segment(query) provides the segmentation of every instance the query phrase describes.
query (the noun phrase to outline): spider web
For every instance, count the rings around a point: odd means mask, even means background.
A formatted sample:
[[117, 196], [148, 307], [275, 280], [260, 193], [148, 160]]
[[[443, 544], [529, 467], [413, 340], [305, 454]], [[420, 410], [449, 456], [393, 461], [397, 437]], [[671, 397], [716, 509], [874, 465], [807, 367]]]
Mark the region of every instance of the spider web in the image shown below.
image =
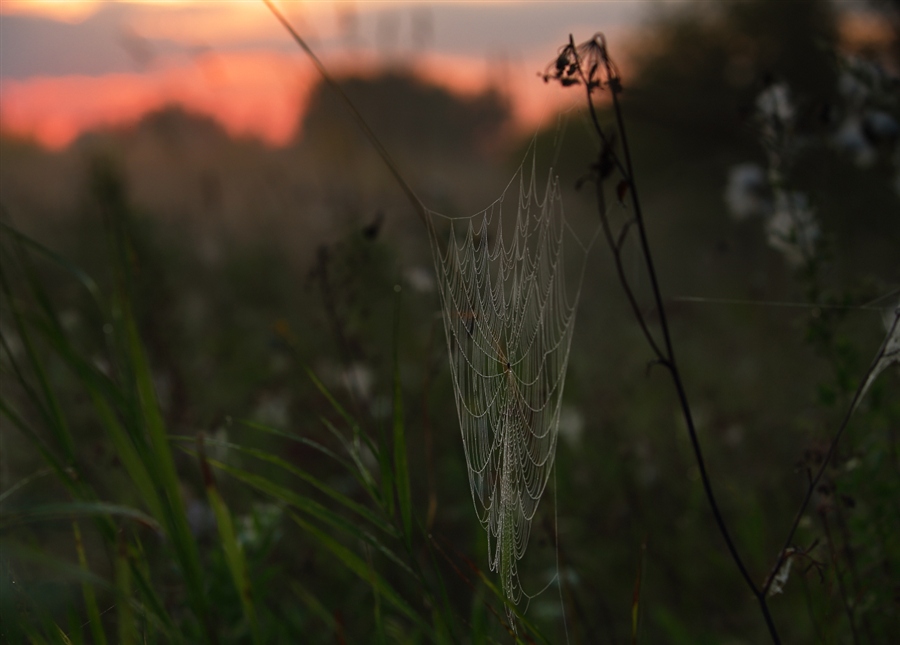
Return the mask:
[[[428, 229], [438, 282], [451, 371], [471, 491], [478, 518], [487, 533], [490, 569], [499, 573], [504, 594], [516, 605], [523, 595], [517, 566], [528, 546], [531, 525], [554, 464], [566, 370], [587, 250], [572, 234], [582, 256], [582, 267], [574, 291], [566, 290], [564, 239], [571, 230], [564, 216], [559, 182], [551, 170], [541, 199], [532, 162], [530, 174], [522, 164], [499, 199], [483, 211], [471, 217], [451, 218], [429, 211]], [[440, 223], [449, 224], [449, 233], [438, 233]]]

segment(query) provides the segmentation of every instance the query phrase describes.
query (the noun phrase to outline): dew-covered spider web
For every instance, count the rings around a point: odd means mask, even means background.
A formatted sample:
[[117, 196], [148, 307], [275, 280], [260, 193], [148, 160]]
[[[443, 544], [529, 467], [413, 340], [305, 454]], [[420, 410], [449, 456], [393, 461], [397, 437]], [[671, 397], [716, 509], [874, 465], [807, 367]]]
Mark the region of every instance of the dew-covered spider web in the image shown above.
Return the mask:
[[[499, 573], [505, 596], [516, 605], [524, 594], [517, 569], [528, 545], [532, 523], [553, 468], [566, 372], [587, 248], [579, 242], [565, 218], [558, 178], [549, 171], [545, 185], [539, 188], [533, 158], [530, 166], [522, 164], [498, 200], [475, 216], [455, 218], [429, 213], [428, 227], [439, 288], [450, 365], [472, 496], [479, 520], [488, 534], [490, 569]], [[571, 283], [567, 286], [566, 251], [576, 260]]]

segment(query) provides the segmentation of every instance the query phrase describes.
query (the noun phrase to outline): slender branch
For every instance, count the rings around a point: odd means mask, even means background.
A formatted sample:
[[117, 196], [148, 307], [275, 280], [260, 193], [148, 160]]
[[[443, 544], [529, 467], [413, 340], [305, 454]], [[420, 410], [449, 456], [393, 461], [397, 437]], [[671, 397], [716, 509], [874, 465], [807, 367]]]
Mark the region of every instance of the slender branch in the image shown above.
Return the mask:
[[[756, 584], [739, 553], [717, 502], [706, 466], [688, 398], [676, 359], [666, 312], [649, 242], [635, 178], [626, 128], [618, 95], [621, 91], [621, 83], [618, 73], [607, 54], [605, 40], [599, 35], [581, 47], [575, 47], [573, 38], [557, 59], [555, 74], [546, 74], [545, 78], [553, 77], [564, 85], [580, 82], [585, 83], [591, 120], [603, 146], [598, 156], [596, 179], [598, 207], [605, 237], [613, 253], [620, 281], [641, 328], [660, 363], [667, 367], [672, 378], [683, 417], [685, 421], [706, 497], [716, 523], [730, 554], [742, 577], [758, 602], [772, 640], [777, 645], [781, 642], [766, 601], [765, 593]], [[602, 183], [604, 178], [604, 161], [611, 161], [620, 172], [630, 192], [635, 224], [638, 230], [641, 250], [649, 277], [663, 337], [664, 348], [660, 348], [651, 333], [624, 272], [621, 257], [622, 242], [628, 231], [621, 232], [619, 240], [613, 239], [607, 215]], [[604, 85], [610, 90], [617, 129], [621, 138], [624, 163], [618, 158], [600, 124], [592, 99], [592, 90]], [[601, 64], [605, 73], [605, 83], [596, 75]], [[585, 71], [585, 64], [591, 64], [589, 71]], [[579, 54], [579, 50], [585, 52], [584, 57]]]
[[666, 362], [667, 358], [662, 352], [652, 334], [641, 311], [640, 306], [628, 280], [623, 262], [620, 242], [614, 239], [606, 210], [602, 183], [598, 178], [596, 182], [597, 199], [603, 233], [609, 246], [612, 251], [619, 280], [621, 284], [639, 325], [648, 343], [660, 362]]
[[[837, 446], [865, 392], [875, 371], [884, 357], [890, 340], [900, 323], [900, 312], [894, 318], [893, 322], [869, 368], [857, 388], [840, 426], [832, 439], [827, 452], [815, 475], [810, 481], [804, 498], [795, 516], [773, 571], [779, 571], [787, 557], [787, 553], [800, 522], [818, 485], [835, 454]], [[769, 592], [774, 576], [770, 576], [762, 590], [764, 594]]]
[[820, 516], [827, 539], [829, 547], [829, 551], [834, 569], [835, 576], [841, 601], [850, 624], [851, 634], [854, 645], [859, 645], [859, 637], [855, 617], [854, 610], [850, 603], [841, 572], [839, 564], [839, 558], [835, 548], [828, 520], [826, 515], [823, 511]]
[[675, 356], [666, 312], [661, 293], [650, 247], [636, 184], [625, 125], [618, 96], [620, 89], [617, 76], [613, 76], [608, 57], [605, 60], [607, 72], [616, 82], [612, 84], [611, 91], [615, 116], [622, 142], [622, 148], [628, 173], [625, 179], [628, 183], [634, 210], [634, 216], [640, 238], [642, 251], [650, 278], [653, 295], [656, 303], [668, 358], [664, 363], [669, 369], [676, 389], [683, 416], [685, 420], [706, 496], [720, 532], [734, 561], [746, 583], [757, 599], [771, 637], [774, 643], [779, 644], [781, 641], [766, 601], [766, 596], [757, 586], [739, 554], [717, 502], [706, 466], [690, 406]]
[[416, 213], [426, 226], [430, 226], [430, 219], [427, 215], [427, 209], [404, 177], [396, 163], [337, 81], [333, 78], [324, 65], [305, 41], [293, 27], [284, 15], [274, 4], [271, 0], [261, 0], [268, 8], [310, 59], [325, 82], [335, 91], [388, 168], [414, 209]]

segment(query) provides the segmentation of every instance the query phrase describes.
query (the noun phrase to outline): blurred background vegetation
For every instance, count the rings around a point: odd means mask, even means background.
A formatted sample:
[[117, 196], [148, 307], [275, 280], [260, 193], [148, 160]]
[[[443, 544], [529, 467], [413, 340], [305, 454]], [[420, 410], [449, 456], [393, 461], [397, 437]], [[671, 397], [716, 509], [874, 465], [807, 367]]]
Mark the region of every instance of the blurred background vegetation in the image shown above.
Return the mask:
[[[503, 606], [490, 589], [485, 538], [472, 512], [426, 232], [374, 152], [324, 84], [315, 91], [298, 140], [280, 150], [230, 137], [213, 122], [172, 107], [148, 116], [131, 129], [90, 133], [60, 153], [8, 138], [0, 141], [3, 237], [2, 380], [2, 642], [51, 642], [123, 640], [250, 642], [508, 642]], [[848, 38], [831, 2], [694, 3], [664, 11], [626, 51], [635, 62], [622, 95], [636, 171], [679, 357], [715, 488], [740, 550], [760, 582], [770, 573], [805, 489], [807, 468], [821, 458], [884, 334], [880, 310], [860, 307], [900, 287], [900, 197], [897, 147], [900, 5], [889, 2], [867, 4], [886, 27], [873, 39]], [[617, 285], [608, 252], [598, 246], [589, 258], [572, 349], [554, 492], [545, 497], [521, 571], [527, 589], [541, 589], [559, 572], [563, 603], [554, 587], [531, 601], [520, 638], [561, 642], [587, 643], [622, 643], [632, 639], [632, 597], [640, 565], [640, 643], [758, 643], [768, 636], [712, 522], [671, 386], [661, 371], [646, 369], [650, 356]], [[814, 547], [770, 604], [784, 642], [884, 643], [900, 631], [900, 374], [888, 369], [858, 411], [796, 535], [797, 548]], [[470, 214], [496, 200], [530, 143], [515, 135], [507, 100], [499, 90], [466, 99], [420, 83], [398, 66], [375, 78], [343, 78], [342, 85], [430, 208], [449, 215]], [[810, 197], [822, 229], [817, 270], [800, 272], [769, 246], [759, 221], [730, 218], [724, 195], [732, 166], [767, 161], [753, 118], [755, 96], [772, 83], [787, 83], [794, 95], [802, 147], [791, 168], [790, 184]], [[863, 162], [834, 141], [850, 110], [840, 87], [848, 58], [879, 65], [894, 82], [880, 110], [893, 118], [893, 131], [862, 131], [872, 154]], [[546, 163], [562, 140], [557, 170], [565, 189], [566, 213], [578, 230], [590, 230], [596, 219], [591, 189], [574, 189], [598, 150], [580, 112], [536, 135], [540, 163]], [[102, 410], [120, 421], [154, 482], [157, 509]], [[395, 443], [405, 443], [414, 531], [403, 528], [403, 472]], [[370, 509], [385, 530], [370, 541], [353, 503]], [[153, 441], [156, 413], [170, 440], [170, 453]], [[77, 267], [97, 283], [99, 307], [71, 267]], [[7, 227], [52, 250], [52, 257]], [[140, 395], [150, 383], [158, 404]]]

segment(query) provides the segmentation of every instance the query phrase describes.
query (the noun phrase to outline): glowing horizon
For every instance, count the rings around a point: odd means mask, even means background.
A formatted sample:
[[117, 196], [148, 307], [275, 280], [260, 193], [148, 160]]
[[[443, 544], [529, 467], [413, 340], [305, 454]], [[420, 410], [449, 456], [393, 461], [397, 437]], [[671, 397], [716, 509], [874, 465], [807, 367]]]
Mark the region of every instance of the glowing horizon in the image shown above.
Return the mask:
[[[272, 146], [284, 146], [292, 141], [303, 118], [311, 92], [320, 80], [317, 72], [297, 55], [261, 51], [200, 54], [187, 64], [176, 61], [147, 73], [116, 73], [99, 76], [73, 75], [4, 81], [0, 87], [0, 134], [34, 141], [51, 150], [62, 150], [86, 132], [133, 125], [147, 114], [172, 104], [215, 120], [233, 137], [254, 137]], [[433, 84], [461, 96], [473, 96], [494, 88], [503, 90], [511, 97], [513, 125], [520, 132], [536, 128], [574, 100], [555, 86], [542, 84], [535, 71], [515, 78], [507, 78], [500, 89], [482, 60], [430, 55], [428, 62], [401, 70], [424, 82]], [[349, 65], [345, 62], [329, 65], [336, 77], [355, 76], [370, 77], [399, 68], [375, 63]]]
[[[117, 70], [70, 73], [20, 72], [28, 54], [13, 48], [0, 77], [0, 134], [31, 140], [51, 149], [63, 149], [88, 130], [129, 126], [148, 113], [171, 104], [214, 119], [233, 137], [255, 137], [270, 145], [280, 146], [292, 141], [302, 120], [308, 96], [320, 78], [262, 2], [198, 2], [194, 0], [134, 0], [112, 3], [127, 8], [126, 15], [103, 1], [4, 0], [0, 14], [26, 17], [43, 25], [63, 24], [70, 35], [99, 17], [102, 9], [114, 12], [116, 33], [108, 35], [105, 54], [119, 57]], [[515, 127], [527, 130], [538, 126], [571, 100], [536, 79], [540, 64], [520, 56], [492, 58], [484, 53], [456, 53], [425, 48], [411, 51], [409, 43], [381, 50], [359, 39], [359, 33], [346, 34], [350, 4], [281, 2], [290, 18], [309, 39], [336, 76], [372, 75], [380, 71], [408, 70], [417, 78], [461, 95], [478, 94], [499, 83], [511, 99]], [[75, 41], [73, 58], [89, 57], [95, 41]], [[370, 13], [392, 3], [364, 3], [354, 11]], [[68, 58], [64, 43], [47, 60]], [[401, 7], [404, 12], [424, 3], [406, 3]], [[28, 51], [40, 44], [23, 42]], [[6, 75], [11, 66], [19, 77]]]
[[[312, 67], [260, 0], [1, 0], [0, 9], [4, 37], [0, 42], [0, 135], [31, 139], [51, 149], [62, 149], [86, 131], [131, 124], [149, 112], [171, 104], [214, 118], [231, 136], [251, 136], [278, 147], [295, 137], [310, 91], [319, 80]], [[628, 50], [649, 4], [634, 0], [619, 2], [543, 2], [433, 3], [416, 0], [397, 2], [307, 2], [280, 0], [279, 5], [336, 76], [370, 75], [379, 71], [411, 70], [417, 78], [459, 94], [472, 95], [497, 85], [510, 97], [515, 124], [521, 132], [537, 128], [576, 98], [537, 81], [537, 73], [571, 33], [588, 39], [601, 24], [610, 42], [615, 42], [619, 66], [627, 74]], [[838, 25], [842, 42], [851, 47], [890, 40], [891, 32], [872, 15], [864, 12], [844, 12]]]

